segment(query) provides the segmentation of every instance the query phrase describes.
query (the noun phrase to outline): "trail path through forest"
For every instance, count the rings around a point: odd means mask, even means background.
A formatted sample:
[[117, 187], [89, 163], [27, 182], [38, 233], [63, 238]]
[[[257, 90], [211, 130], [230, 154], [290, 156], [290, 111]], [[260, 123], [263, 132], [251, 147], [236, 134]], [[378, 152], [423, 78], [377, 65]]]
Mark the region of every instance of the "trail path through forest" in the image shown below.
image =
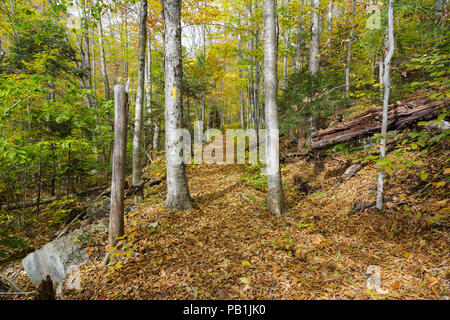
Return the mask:
[[[117, 262], [115, 266], [104, 266], [100, 263], [103, 252], [102, 246], [91, 248], [90, 253], [95, 260], [81, 268], [83, 292], [74, 292], [69, 298], [80, 299], [353, 299], [445, 298], [448, 290], [447, 270], [448, 246], [443, 233], [428, 231], [417, 237], [415, 228], [411, 223], [393, 216], [369, 213], [348, 217], [354, 199], [368, 198], [374, 193], [366, 182], [375, 179], [375, 169], [370, 166], [345, 183], [331, 187], [334, 182], [324, 178], [323, 172], [312, 181], [321, 191], [308, 196], [299, 195], [291, 181], [294, 173], [311, 171], [310, 164], [300, 161], [284, 165], [283, 176], [289, 213], [281, 218], [272, 217], [264, 208], [265, 193], [262, 188], [248, 183], [256, 173], [243, 165], [188, 165], [187, 173], [191, 195], [197, 207], [189, 211], [167, 212], [160, 197], [165, 191], [165, 184], [152, 188], [141, 207], [127, 215], [126, 227], [133, 253]], [[365, 273], [369, 265], [380, 265], [382, 272], [381, 288], [389, 290], [385, 295], [366, 289], [366, 282], [369, 275]], [[156, 229], [145, 227], [156, 220], [159, 224]]]

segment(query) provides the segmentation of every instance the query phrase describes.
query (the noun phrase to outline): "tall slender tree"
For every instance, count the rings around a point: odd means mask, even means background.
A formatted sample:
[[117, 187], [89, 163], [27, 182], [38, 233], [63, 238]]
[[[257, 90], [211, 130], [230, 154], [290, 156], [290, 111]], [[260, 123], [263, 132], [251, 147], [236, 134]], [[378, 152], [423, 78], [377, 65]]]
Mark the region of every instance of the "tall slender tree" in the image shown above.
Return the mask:
[[136, 97], [135, 116], [133, 140], [132, 165], [132, 182], [134, 187], [136, 187], [136, 191], [134, 197], [134, 202], [137, 203], [141, 202], [143, 198], [142, 171], [142, 125], [144, 98], [145, 74], [145, 60], [147, 37], [147, 0], [140, 0], [139, 19], [139, 42], [138, 65], [138, 69], [137, 90]]
[[185, 169], [185, 165], [180, 159], [183, 142], [177, 131], [183, 127], [182, 96], [182, 57], [181, 34], [181, 0], [163, 0], [163, 11], [165, 28], [164, 33], [165, 94], [166, 159], [167, 169], [167, 200], [166, 205], [171, 210], [183, 210], [192, 208], [192, 200], [189, 194], [188, 184]]
[[[311, 88], [311, 107], [313, 99], [315, 78], [318, 76], [317, 75], [319, 68], [320, 61], [319, 44], [320, 29], [319, 18], [320, 0], [311, 0], [312, 11], [311, 16], [311, 37], [310, 41], [309, 62], [309, 71], [311, 78], [312, 83]], [[313, 111], [312, 109], [307, 119], [308, 129], [308, 135], [307, 144], [311, 144], [311, 135], [316, 129], [315, 121]]]
[[264, 79], [265, 101], [266, 131], [266, 161], [267, 165], [266, 169], [268, 186], [267, 205], [268, 210], [275, 216], [280, 216], [286, 212], [286, 209], [282, 185], [279, 158], [279, 130], [278, 123], [277, 100], [278, 83], [277, 82], [277, 51], [276, 20], [275, 0], [264, 0], [264, 26], [265, 30], [264, 37]]
[[111, 94], [109, 84], [109, 80], [106, 67], [106, 60], [104, 44], [103, 25], [102, 19], [102, 15], [100, 13], [98, 24], [99, 37], [100, 55], [101, 72], [103, 79], [104, 85], [105, 97], [106, 101], [111, 99]]
[[[392, 57], [394, 53], [394, 44], [393, 15], [394, 17], [393, 8], [393, 0], [389, 0], [388, 7], [388, 46], [387, 51], [384, 62], [384, 97], [383, 104], [382, 123], [381, 130], [380, 153], [380, 158], [385, 158], [386, 140], [387, 127], [388, 113], [388, 107], [390, 92], [390, 87], [391, 83], [390, 78], [390, 66]], [[383, 206], [384, 184], [385, 171], [381, 170], [378, 174], [377, 193], [376, 205], [377, 209], [382, 210]]]
[[152, 71], [152, 59], [151, 54], [152, 50], [151, 47], [151, 36], [150, 32], [147, 32], [147, 57], [145, 65], [145, 97], [147, 113], [147, 140], [145, 146], [146, 150], [152, 141], [152, 101], [152, 81], [151, 77]]
[[345, 87], [346, 97], [349, 98], [350, 88], [350, 70], [351, 62], [352, 46], [354, 38], [355, 26], [355, 17], [356, 11], [355, 0], [352, 0], [351, 6], [352, 6], [351, 12], [352, 16], [352, 22], [351, 20], [352, 25], [350, 33], [347, 51], [346, 63], [345, 76]]
[[302, 52], [301, 52], [303, 41], [303, 29], [302, 25], [303, 15], [303, 1], [305, 0], [301, 0], [300, 4], [299, 15], [298, 27], [297, 34], [297, 43], [296, 52], [295, 67], [295, 71], [299, 73], [301, 66]]
[[319, 39], [320, 31], [319, 18], [320, 0], [311, 0], [312, 11], [311, 16], [311, 36], [309, 58], [309, 71], [312, 76], [316, 76], [319, 69], [320, 58], [319, 49]]

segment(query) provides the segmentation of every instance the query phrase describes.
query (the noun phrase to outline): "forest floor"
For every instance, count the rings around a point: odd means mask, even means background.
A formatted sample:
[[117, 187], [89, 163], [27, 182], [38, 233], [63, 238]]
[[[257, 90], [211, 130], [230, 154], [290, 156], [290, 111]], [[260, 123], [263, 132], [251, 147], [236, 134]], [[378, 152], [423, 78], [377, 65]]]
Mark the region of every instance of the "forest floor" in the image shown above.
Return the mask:
[[[349, 216], [355, 201], [373, 201], [376, 193], [376, 169], [374, 165], [367, 166], [346, 182], [338, 183], [341, 162], [330, 159], [325, 161], [323, 171], [313, 175], [313, 162], [298, 157], [281, 165], [288, 213], [280, 218], [273, 217], [264, 209], [265, 183], [257, 168], [243, 165], [191, 165], [186, 168], [191, 195], [195, 202], [195, 209], [169, 213], [164, 207], [165, 182], [145, 190], [145, 201], [135, 210], [126, 214], [127, 249], [119, 253], [115, 263], [106, 266], [102, 264], [107, 240], [107, 230], [99, 233], [87, 249], [91, 260], [80, 268], [81, 290], [65, 290], [66, 298], [71, 299], [367, 299], [448, 299], [450, 279], [448, 268], [449, 247], [448, 216], [433, 224], [424, 218], [436, 216], [447, 203], [448, 191], [439, 193], [423, 189], [420, 180], [401, 172], [392, 174], [386, 185], [388, 202], [383, 213], [370, 209]], [[381, 269], [381, 288], [388, 291], [382, 294], [366, 288], [368, 265], [378, 265]], [[449, 152], [440, 153], [428, 158], [427, 166], [441, 171]], [[293, 176], [305, 177], [314, 190], [308, 194], [300, 192]], [[24, 290], [35, 290], [22, 269], [14, 278]], [[9, 270], [16, 270], [21, 266], [18, 260]], [[157, 228], [147, 226], [158, 221]], [[289, 144], [283, 139], [284, 148]]]

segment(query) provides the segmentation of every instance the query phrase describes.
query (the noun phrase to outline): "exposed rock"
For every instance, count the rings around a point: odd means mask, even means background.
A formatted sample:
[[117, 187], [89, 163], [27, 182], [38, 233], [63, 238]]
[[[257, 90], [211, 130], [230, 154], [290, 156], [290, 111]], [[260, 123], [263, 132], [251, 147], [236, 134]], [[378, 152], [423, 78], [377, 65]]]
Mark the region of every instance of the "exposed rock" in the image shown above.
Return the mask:
[[152, 222], [154, 223], [150, 223], [144, 226], [144, 229], [157, 228], [159, 224], [158, 222]]
[[377, 265], [369, 265], [367, 269], [366, 274], [370, 276], [369, 277], [366, 282], [366, 286], [368, 289], [376, 291], [379, 294], [387, 294], [389, 291], [381, 288], [381, 267]]
[[79, 229], [67, 235], [48, 243], [40, 249], [26, 256], [22, 261], [22, 263], [27, 274], [31, 281], [36, 284], [40, 283], [49, 275], [54, 282], [61, 283], [65, 278], [70, 267], [78, 266], [87, 262], [89, 257], [86, 251], [82, 248], [80, 244], [86, 241], [89, 237], [89, 232]]

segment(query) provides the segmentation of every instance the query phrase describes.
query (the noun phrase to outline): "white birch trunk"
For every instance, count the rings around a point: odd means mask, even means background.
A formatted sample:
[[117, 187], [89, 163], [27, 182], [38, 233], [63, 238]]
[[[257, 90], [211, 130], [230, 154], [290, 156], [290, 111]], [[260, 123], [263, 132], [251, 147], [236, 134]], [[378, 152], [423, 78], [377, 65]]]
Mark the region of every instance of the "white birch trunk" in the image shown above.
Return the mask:
[[148, 141], [146, 147], [151, 143], [152, 139], [152, 84], [151, 75], [152, 71], [151, 50], [151, 36], [152, 35], [148, 34], [147, 45], [147, 55], [145, 75], [145, 93], [146, 99], [147, 115], [148, 137]]
[[147, 10], [147, 0], [140, 0], [139, 11], [139, 42], [138, 65], [138, 73], [136, 99], [135, 115], [133, 139], [132, 162], [132, 182], [134, 187], [137, 187], [134, 197], [134, 202], [139, 204], [143, 199], [142, 176], [142, 163], [141, 159], [142, 153], [142, 123], [143, 113], [144, 91], [145, 69], [145, 62], [146, 44], [147, 38], [146, 34]]
[[355, 15], [356, 11], [355, 0], [352, 0], [352, 26], [349, 38], [346, 61], [345, 78], [345, 83], [346, 97], [349, 98], [350, 88], [350, 75], [351, 57], [353, 40], [354, 36], [355, 22]]
[[301, 51], [303, 40], [303, 36], [302, 19], [303, 1], [305, 0], [301, 0], [299, 12], [298, 30], [297, 33], [298, 33], [297, 40], [296, 56], [295, 67], [296, 72], [299, 72], [301, 67]]
[[[382, 137], [380, 144], [380, 158], [385, 158], [386, 138], [385, 136], [387, 131], [388, 109], [389, 98], [390, 92], [390, 67], [391, 59], [393, 55], [394, 51], [394, 41], [393, 18], [393, 0], [389, 0], [388, 9], [388, 51], [385, 58], [384, 65], [384, 93], [383, 110], [381, 132]], [[377, 193], [376, 206], [381, 211], [383, 207], [383, 199], [384, 191], [383, 193], [385, 171], [383, 170], [378, 173]]]
[[180, 154], [182, 151], [182, 141], [177, 133], [177, 129], [182, 129], [183, 125], [182, 100], [182, 57], [181, 34], [181, 0], [164, 0], [163, 8], [165, 27], [164, 35], [165, 39], [164, 43], [165, 53], [165, 103], [166, 151], [167, 175], [167, 200], [166, 205], [171, 210], [183, 210], [192, 208], [192, 201], [189, 194], [188, 185], [184, 163], [180, 161]]
[[264, 78], [265, 100], [266, 132], [266, 161], [267, 165], [266, 169], [268, 185], [267, 206], [268, 210], [274, 215], [278, 217], [285, 213], [286, 209], [282, 185], [279, 158], [279, 131], [278, 124], [277, 101], [277, 49], [276, 26], [275, 18], [276, 13], [275, 6], [275, 0], [264, 0], [264, 25], [265, 29], [264, 42]]
[[320, 33], [319, 26], [319, 16], [320, 0], [311, 0], [312, 11], [311, 20], [311, 39], [310, 43], [309, 62], [309, 71], [312, 76], [316, 76], [319, 69], [320, 58], [319, 51], [319, 37]]
[[106, 66], [106, 59], [104, 45], [103, 27], [102, 24], [102, 16], [100, 15], [98, 27], [99, 35], [100, 56], [101, 70], [102, 75], [104, 84], [105, 97], [106, 101], [111, 99], [111, 93], [109, 85], [109, 81]]

